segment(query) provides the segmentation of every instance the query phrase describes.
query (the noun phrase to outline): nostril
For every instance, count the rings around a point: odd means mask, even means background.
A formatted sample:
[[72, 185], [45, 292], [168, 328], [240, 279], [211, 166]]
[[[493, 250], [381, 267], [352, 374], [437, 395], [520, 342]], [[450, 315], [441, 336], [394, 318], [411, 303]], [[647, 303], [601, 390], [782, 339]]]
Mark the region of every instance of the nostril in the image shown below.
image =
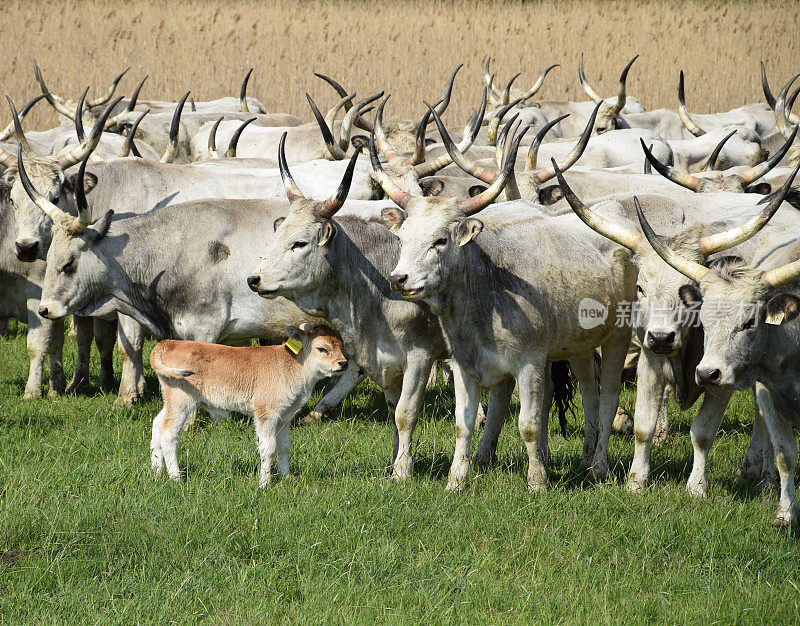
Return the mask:
[[345, 360], [341, 361], [339, 361], [339, 365], [341, 368], [345, 368], [347, 365], [347, 361]]
[[395, 276], [394, 277], [394, 282], [401, 285], [406, 283], [408, 279], [408, 275], [397, 275]]
[[252, 275], [247, 278], [247, 283], [251, 290], [255, 290], [260, 282], [260, 277], [257, 275]]
[[721, 372], [719, 369], [715, 369], [709, 373], [708, 377], [711, 382], [717, 382], [720, 380], [721, 376]]
[[41, 317], [46, 318], [48, 314], [48, 308], [43, 306], [39, 308], [38, 312]]
[[665, 333], [664, 340], [667, 343], [673, 343], [675, 339], [675, 332], [673, 331], [669, 331], [671, 332]]

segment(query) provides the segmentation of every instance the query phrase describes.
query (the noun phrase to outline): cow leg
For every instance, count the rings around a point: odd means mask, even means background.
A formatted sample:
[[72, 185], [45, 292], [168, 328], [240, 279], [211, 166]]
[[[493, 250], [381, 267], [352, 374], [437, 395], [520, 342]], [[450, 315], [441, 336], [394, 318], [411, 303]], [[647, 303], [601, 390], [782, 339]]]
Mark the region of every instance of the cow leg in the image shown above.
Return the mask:
[[384, 396], [387, 404], [388, 418], [393, 430], [393, 440], [392, 467], [393, 467], [398, 455], [399, 445], [399, 436], [397, 426], [395, 420], [395, 414], [401, 391], [400, 385], [395, 386], [384, 390]]
[[730, 399], [734, 391], [727, 389], [717, 389], [707, 388], [704, 392], [703, 402], [690, 428], [690, 432], [694, 453], [693, 467], [686, 487], [689, 494], [695, 497], [705, 497], [707, 493], [707, 475], [706, 468], [708, 455]]
[[272, 475], [271, 471], [273, 458], [278, 448], [278, 437], [279, 423], [278, 416], [270, 412], [268, 407], [256, 407], [255, 417], [254, 419], [258, 443], [258, 449], [261, 460], [259, 487], [265, 487], [270, 485], [272, 480]]
[[115, 406], [124, 406], [132, 404], [140, 400], [145, 392], [145, 382], [142, 357], [144, 338], [144, 332], [141, 326], [130, 317], [118, 314], [118, 346], [122, 365], [122, 369], [119, 392]]
[[668, 435], [668, 412], [670, 393], [670, 389], [668, 386], [663, 396], [659, 409], [657, 421], [653, 439], [653, 443], [657, 445], [665, 443]]
[[599, 395], [599, 388], [595, 374], [594, 357], [589, 358], [574, 358], [569, 360], [570, 368], [579, 384], [584, 412], [584, 441], [582, 457], [582, 468], [587, 470], [591, 463], [597, 443], [598, 427]]
[[278, 425], [277, 442], [277, 466], [278, 474], [283, 477], [289, 476], [289, 458], [291, 439], [290, 427], [291, 419], [288, 419]]
[[602, 344], [602, 358], [600, 379], [599, 426], [597, 443], [591, 469], [593, 476], [597, 479], [603, 481], [607, 480], [609, 469], [608, 448], [613, 423], [619, 403], [619, 399], [621, 388], [621, 377], [626, 355], [630, 344], [630, 332], [625, 337], [615, 336]]
[[[196, 404], [192, 396], [177, 386], [173, 385], [171, 380], [161, 384], [164, 398], [163, 416], [158, 424], [159, 447], [169, 476], [174, 481], [180, 480], [180, 471], [177, 458], [177, 446], [179, 435], [183, 428], [185, 420], [196, 408]], [[153, 446], [151, 442], [151, 461], [153, 458]], [[154, 438], [156, 423], [154, 420]]]
[[636, 492], [646, 488], [649, 483], [650, 459], [650, 452], [659, 419], [659, 414], [663, 401], [664, 396], [668, 394], [666, 379], [663, 374], [663, 358], [652, 355], [649, 351], [642, 351], [637, 366], [636, 381], [636, 399], [634, 413], [634, 432], [635, 442], [634, 455], [627, 481], [627, 487], [629, 491]]
[[48, 393], [49, 397], [58, 397], [65, 393], [66, 382], [63, 364], [64, 326], [63, 320], [51, 321], [44, 324], [45, 327], [49, 326], [49, 332], [48, 353], [50, 365], [50, 387]]
[[546, 491], [548, 486], [547, 472], [544, 464], [540, 442], [542, 426], [541, 417], [544, 409], [549, 407], [546, 403], [546, 382], [545, 377], [549, 376], [549, 369], [543, 356], [540, 360], [524, 365], [517, 378], [520, 400], [520, 410], [518, 426], [520, 434], [526, 446], [529, 463], [527, 477], [527, 483], [529, 491]]
[[496, 461], [496, 452], [498, 441], [509, 407], [516, 381], [511, 377], [493, 386], [489, 391], [489, 397], [485, 423], [474, 459], [475, 464], [483, 470]]
[[307, 418], [310, 421], [319, 421], [336, 407], [340, 405], [344, 398], [361, 382], [367, 377], [351, 359], [348, 363], [347, 369], [336, 384], [317, 404], [312, 412], [310, 412]]
[[77, 390], [80, 385], [87, 384], [90, 379], [90, 365], [91, 345], [93, 337], [93, 318], [73, 316], [72, 321], [72, 325], [75, 332], [77, 347], [77, 353], [74, 374], [69, 384], [66, 389], [66, 393], [71, 393]]
[[762, 447], [761, 435], [758, 425], [763, 419], [756, 396], [755, 387], [752, 387], [752, 392], [754, 404], [754, 415], [750, 445], [742, 462], [736, 474], [738, 478], [751, 482], [757, 482], [760, 477], [763, 462], [762, 457], [763, 452]]
[[47, 353], [52, 332], [52, 324], [47, 320], [42, 319], [37, 313], [38, 305], [38, 300], [29, 299], [27, 303], [27, 314], [28, 330], [26, 341], [29, 360], [29, 372], [24, 393], [23, 399], [42, 398], [42, 381], [44, 362]]
[[759, 410], [754, 429], [758, 436], [761, 446], [761, 472], [758, 483], [758, 488], [760, 492], [771, 490], [777, 483], [777, 478], [775, 468], [775, 455], [771, 439], [763, 416]]
[[99, 386], [102, 391], [109, 392], [112, 390], [114, 382], [113, 359], [113, 352], [117, 337], [117, 320], [110, 321], [99, 319], [94, 319], [94, 337], [100, 356], [100, 367]]
[[151, 448], [151, 467], [155, 470], [157, 474], [161, 473], [164, 463], [164, 457], [161, 445], [161, 428], [165, 417], [166, 405], [157, 415], [154, 419], [152, 425]]
[[452, 491], [461, 489], [467, 485], [471, 436], [474, 430], [477, 411], [481, 398], [481, 386], [477, 380], [465, 372], [460, 366], [455, 366], [453, 370], [456, 405], [455, 410], [456, 425], [455, 432], [456, 437], [453, 457], [445, 490]]
[[392, 478], [397, 481], [402, 481], [411, 477], [413, 469], [412, 440], [414, 430], [423, 400], [426, 385], [432, 364], [431, 360], [427, 354], [417, 355], [409, 354], [403, 377], [401, 391], [395, 410], [394, 418], [397, 434], [397, 453], [395, 457]]
[[758, 402], [766, 423], [775, 453], [775, 461], [780, 479], [780, 500], [773, 527], [777, 529], [789, 529], [797, 526], [800, 515], [796, 499], [794, 477], [798, 453], [797, 442], [790, 422], [777, 413], [768, 390], [762, 384], [756, 383], [756, 394]]

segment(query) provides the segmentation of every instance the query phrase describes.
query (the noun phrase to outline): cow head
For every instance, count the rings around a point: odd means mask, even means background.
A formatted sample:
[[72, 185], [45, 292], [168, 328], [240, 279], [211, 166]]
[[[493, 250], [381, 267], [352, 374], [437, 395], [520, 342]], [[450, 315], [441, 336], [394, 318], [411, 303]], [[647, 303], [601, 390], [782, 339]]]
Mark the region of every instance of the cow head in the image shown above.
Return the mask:
[[[14, 252], [21, 261], [45, 259], [50, 242], [53, 224], [53, 215], [58, 215], [61, 220], [67, 215], [58, 205], [75, 210], [66, 199], [77, 187], [76, 175], [68, 175], [67, 170], [79, 162], [87, 160], [98, 144], [106, 121], [110, 112], [119, 100], [114, 100], [95, 124], [91, 134], [78, 146], [59, 156], [35, 156], [28, 145], [20, 125], [16, 124], [20, 145], [17, 157], [0, 148], [0, 163], [5, 166], [1, 184], [10, 187], [10, 197], [15, 209], [15, 218], [17, 229]], [[84, 180], [82, 192], [87, 193], [94, 188], [97, 179], [90, 173]], [[28, 185], [37, 191], [37, 201], [32, 200]], [[23, 179], [23, 153], [27, 171]], [[13, 118], [18, 122], [18, 117], [12, 105]], [[51, 206], [55, 206], [58, 212], [52, 211]]]
[[475, 196], [464, 200], [446, 197], [419, 197], [404, 191], [388, 176], [381, 166], [374, 143], [369, 146], [372, 164], [385, 192], [398, 207], [383, 210], [383, 216], [386, 223], [399, 237], [401, 244], [399, 259], [389, 278], [391, 290], [399, 292], [407, 300], [435, 300], [446, 286], [451, 272], [458, 269], [461, 249], [475, 239], [483, 228], [483, 223], [473, 216], [494, 201], [502, 191], [509, 178], [520, 143], [524, 135], [524, 131], [511, 141], [509, 152], [501, 174], [486, 190]]
[[[671, 259], [679, 258], [695, 267], [701, 267], [706, 258], [735, 246], [755, 235], [771, 218], [780, 206], [788, 192], [794, 176], [787, 180], [780, 192], [774, 195], [758, 214], [740, 226], [710, 236], [700, 236], [700, 227], [692, 227], [669, 239], [658, 240], [656, 246], [649, 234], [646, 241], [642, 234], [608, 219], [583, 204], [575, 195], [559, 171], [558, 178], [567, 201], [578, 216], [593, 230], [626, 247], [633, 253], [632, 259], [638, 270], [637, 286], [638, 298], [633, 323], [643, 347], [660, 356], [674, 356], [681, 347], [688, 324], [698, 324], [695, 306], [684, 297], [687, 289], [696, 289], [693, 279], [673, 264], [665, 266], [661, 260], [665, 255]], [[636, 198], [635, 202], [645, 235], [649, 228]]]
[[595, 103], [599, 105], [599, 109], [596, 114], [596, 120], [594, 124], [594, 134], [602, 134], [621, 127], [621, 121], [619, 116], [625, 105], [627, 100], [626, 91], [626, 82], [628, 73], [631, 67], [639, 55], [636, 55], [625, 67], [620, 76], [617, 100], [613, 103], [606, 103], [593, 89], [589, 84], [586, 78], [583, 67], [583, 54], [581, 54], [579, 66], [579, 78], [583, 88], [586, 93]]
[[343, 373], [347, 366], [347, 360], [342, 351], [341, 340], [333, 329], [326, 325], [314, 326], [305, 322], [298, 327], [291, 325], [286, 328], [287, 335], [291, 338], [302, 343], [303, 349], [298, 356], [305, 368], [310, 368], [324, 377], [328, 377]]
[[269, 299], [281, 296], [289, 297], [305, 310], [316, 310], [318, 306], [313, 295], [325, 283], [331, 269], [328, 259], [329, 246], [336, 235], [338, 227], [332, 219], [336, 212], [343, 206], [348, 194], [355, 165], [361, 149], [356, 150], [351, 158], [337, 192], [327, 200], [319, 202], [305, 198], [293, 179], [285, 157], [285, 147], [286, 133], [284, 133], [279, 144], [279, 167], [290, 204], [290, 211], [286, 217], [277, 219], [274, 224], [275, 235], [264, 254], [261, 262], [251, 273], [247, 280], [249, 287], [261, 296]]
[[[637, 211], [644, 234], [652, 247], [665, 262], [693, 282], [680, 288], [679, 293], [684, 304], [698, 309], [704, 330], [703, 356], [695, 371], [697, 384], [708, 386], [732, 386], [742, 389], [756, 382], [748, 373], [765, 354], [772, 327], [793, 320], [800, 311], [800, 298], [790, 293], [777, 292], [778, 288], [796, 281], [800, 272], [800, 260], [765, 272], [749, 266], [737, 257], [723, 258], [707, 267], [669, 247], [666, 241], [654, 233], [638, 206]], [[751, 236], [765, 225], [777, 207], [771, 212], [754, 217], [746, 224], [733, 230], [702, 238], [700, 242], [738, 242], [744, 235]], [[777, 196], [785, 195], [789, 185], [785, 185]], [[798, 166], [787, 183], [791, 183], [800, 166]]]
[[18, 176], [28, 200], [39, 210], [47, 215], [51, 223], [51, 240], [47, 256], [48, 260], [39, 311], [41, 316], [50, 319], [60, 319], [72, 312], [81, 311], [86, 303], [80, 300], [92, 292], [81, 281], [80, 262], [98, 263], [96, 256], [83, 253], [97, 244], [107, 234], [113, 211], [109, 211], [104, 217], [92, 224], [84, 190], [84, 174], [89, 155], [82, 161], [77, 175], [75, 192], [78, 216], [74, 216], [61, 210], [57, 205], [37, 190], [28, 175], [20, 152], [18, 159]]
[[753, 184], [777, 165], [788, 152], [798, 132], [796, 126], [786, 143], [773, 155], [767, 160], [739, 174], [725, 175], [720, 173], [707, 177], [700, 177], [678, 171], [671, 167], [660, 162], [647, 147], [644, 140], [640, 139], [641, 144], [648, 161], [662, 176], [686, 188], [699, 193], [707, 193], [723, 191], [738, 193], [755, 193], [768, 194], [771, 190], [769, 183]]

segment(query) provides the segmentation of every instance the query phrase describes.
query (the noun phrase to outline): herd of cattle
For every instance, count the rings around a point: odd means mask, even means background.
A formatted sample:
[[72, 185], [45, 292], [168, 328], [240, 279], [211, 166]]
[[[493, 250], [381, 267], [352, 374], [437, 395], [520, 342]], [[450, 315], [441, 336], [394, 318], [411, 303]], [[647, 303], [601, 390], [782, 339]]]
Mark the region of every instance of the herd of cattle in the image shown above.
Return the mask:
[[[116, 342], [123, 365], [117, 403], [136, 403], [144, 394], [143, 345], [145, 335], [226, 344], [283, 343], [289, 325], [328, 323], [340, 336], [348, 367], [315, 410], [328, 412], [366, 375], [383, 389], [394, 428], [393, 478], [412, 476], [412, 436], [432, 368], [446, 360], [455, 390], [456, 445], [446, 488], [459, 489], [468, 481], [469, 451], [484, 388], [489, 399], [474, 463], [490, 465], [515, 386], [520, 398], [519, 430], [528, 452], [528, 488], [547, 489], [547, 418], [554, 400], [563, 415], [576, 379], [585, 415], [583, 465], [600, 481], [609, 473], [608, 443], [619, 400], [623, 370], [636, 354], [635, 453], [627, 484], [634, 491], [648, 485], [650, 447], [664, 419], [670, 393], [683, 411], [703, 399], [690, 430], [695, 459], [686, 489], [695, 496], [707, 494], [707, 456], [734, 389], [754, 389], [753, 439], [741, 472], [764, 486], [780, 479], [780, 501], [774, 525], [788, 528], [800, 522], [794, 487], [797, 445], [792, 426], [800, 421], [800, 292], [800, 191], [792, 187], [800, 162], [793, 77], [774, 97], [761, 64], [765, 101], [716, 114], [689, 114], [681, 71], [677, 109], [646, 111], [625, 89], [635, 58], [622, 71], [616, 96], [604, 100], [587, 82], [582, 59], [577, 73], [589, 101], [535, 100], [552, 66], [525, 92], [514, 85], [519, 73], [501, 87], [487, 59], [482, 85], [473, 88], [477, 108], [458, 134], [445, 116], [460, 67], [452, 73], [439, 100], [420, 108], [421, 119], [384, 122], [389, 96], [380, 93], [361, 99], [327, 75], [317, 74], [336, 99], [325, 115], [309, 95], [312, 122], [268, 110], [246, 92], [249, 72], [239, 95], [206, 102], [141, 100], [142, 81], [129, 98], [113, 98], [124, 71], [100, 98], [71, 100], [49, 89], [37, 65], [34, 76], [42, 93], [18, 112], [9, 98], [11, 122], [0, 134], [0, 317], [26, 321], [30, 369], [24, 397], [41, 397], [44, 358], [50, 357], [50, 395], [72, 391], [87, 381], [92, 339], [101, 357], [100, 387], [107, 390], [113, 384], [112, 353]], [[65, 123], [47, 131], [23, 131], [22, 120], [40, 99], [52, 105]], [[72, 316], [79, 354], [69, 386], [63, 371], [64, 318]]]

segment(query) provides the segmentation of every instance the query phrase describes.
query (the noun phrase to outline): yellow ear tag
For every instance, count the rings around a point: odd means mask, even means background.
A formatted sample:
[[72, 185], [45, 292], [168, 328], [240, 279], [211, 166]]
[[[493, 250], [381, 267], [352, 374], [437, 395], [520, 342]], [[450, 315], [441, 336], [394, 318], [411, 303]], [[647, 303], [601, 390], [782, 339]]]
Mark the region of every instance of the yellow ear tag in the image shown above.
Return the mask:
[[767, 324], [774, 325], [781, 325], [783, 321], [786, 313], [782, 310], [778, 310], [778, 311], [767, 314], [765, 321]]
[[303, 345], [301, 341], [293, 338], [288, 338], [284, 345], [292, 352], [296, 355], [302, 350]]

